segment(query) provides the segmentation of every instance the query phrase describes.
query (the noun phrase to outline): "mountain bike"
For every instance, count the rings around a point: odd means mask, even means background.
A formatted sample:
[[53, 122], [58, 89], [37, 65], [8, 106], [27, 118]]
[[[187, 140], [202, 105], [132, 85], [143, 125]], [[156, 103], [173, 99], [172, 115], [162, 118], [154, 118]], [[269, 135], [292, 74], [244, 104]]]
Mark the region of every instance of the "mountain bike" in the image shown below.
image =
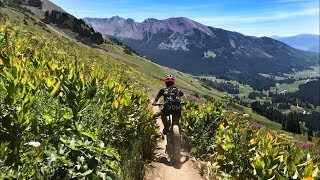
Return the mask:
[[167, 139], [166, 152], [168, 155], [170, 159], [170, 162], [175, 163], [180, 161], [181, 155], [181, 139], [179, 121], [180, 121], [179, 117], [178, 117], [174, 115], [174, 111], [181, 110], [181, 107], [186, 104], [185, 103], [181, 103], [178, 105], [169, 105], [169, 107], [167, 107], [165, 104], [153, 104], [156, 106], [166, 106], [165, 108], [169, 108], [169, 110], [167, 116], [166, 116], [168, 124], [169, 124], [169, 130], [167, 134]]

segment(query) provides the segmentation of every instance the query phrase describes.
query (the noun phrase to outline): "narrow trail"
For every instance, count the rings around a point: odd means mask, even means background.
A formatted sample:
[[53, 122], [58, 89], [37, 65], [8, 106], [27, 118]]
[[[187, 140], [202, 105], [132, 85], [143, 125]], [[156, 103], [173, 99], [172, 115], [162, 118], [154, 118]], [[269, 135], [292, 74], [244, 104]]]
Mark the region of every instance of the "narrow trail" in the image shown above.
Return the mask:
[[[147, 167], [146, 174], [144, 180], [204, 180], [200, 175], [196, 169], [196, 168], [189, 158], [189, 156], [187, 152], [182, 151], [181, 156], [182, 154], [181, 160], [180, 158], [181, 163], [177, 165], [172, 165], [168, 162], [167, 161], [167, 155], [165, 152], [166, 143], [166, 139], [165, 138], [160, 142], [158, 143], [157, 148], [155, 151], [155, 157], [153, 162]], [[158, 126], [161, 128], [158, 130], [162, 132], [163, 126], [162, 122], [160, 118], [158, 118], [157, 121]], [[159, 108], [158, 107], [154, 107], [154, 112], [159, 112]]]

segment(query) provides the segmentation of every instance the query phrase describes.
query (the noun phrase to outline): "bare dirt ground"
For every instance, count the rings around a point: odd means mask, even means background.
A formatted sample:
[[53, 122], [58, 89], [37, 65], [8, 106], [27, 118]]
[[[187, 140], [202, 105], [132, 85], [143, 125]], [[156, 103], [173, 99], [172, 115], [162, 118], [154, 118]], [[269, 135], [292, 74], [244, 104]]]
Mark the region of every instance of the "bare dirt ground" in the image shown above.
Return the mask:
[[[182, 152], [181, 154], [182, 156], [180, 160], [181, 163], [176, 163], [178, 164], [173, 165], [168, 162], [167, 154], [165, 152], [166, 143], [166, 139], [165, 138], [160, 142], [159, 142], [156, 150], [155, 151], [155, 156], [154, 160], [147, 168], [146, 173], [145, 180], [203, 180], [203, 179], [198, 172], [196, 168], [190, 159], [188, 153], [186, 152]], [[160, 127], [159, 131], [161, 131], [162, 133], [163, 125], [160, 118], [158, 118], [157, 123]], [[159, 107], [155, 107], [153, 111], [157, 112], [159, 111]]]

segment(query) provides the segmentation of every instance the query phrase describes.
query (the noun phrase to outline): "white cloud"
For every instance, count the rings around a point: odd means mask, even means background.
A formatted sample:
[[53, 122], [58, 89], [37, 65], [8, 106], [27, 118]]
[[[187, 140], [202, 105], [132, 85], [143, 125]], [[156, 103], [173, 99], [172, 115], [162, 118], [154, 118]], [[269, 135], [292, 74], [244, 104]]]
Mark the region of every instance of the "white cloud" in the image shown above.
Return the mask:
[[315, 2], [318, 0], [278, 0], [275, 2], [282, 3], [302, 3], [311, 2]]
[[243, 23], [248, 23], [263, 22], [281, 20], [288, 18], [300, 16], [319, 15], [319, 8], [313, 8], [311, 9], [305, 9], [301, 11], [289, 12], [275, 12], [268, 14], [263, 15], [265, 16], [251, 16], [253, 17], [245, 16], [235, 16], [215, 17], [203, 17], [195, 18], [196, 21], [199, 21], [203, 23], [208, 23], [212, 22], [213, 23], [217, 22], [217, 23], [221, 22], [226, 23], [234, 22]]

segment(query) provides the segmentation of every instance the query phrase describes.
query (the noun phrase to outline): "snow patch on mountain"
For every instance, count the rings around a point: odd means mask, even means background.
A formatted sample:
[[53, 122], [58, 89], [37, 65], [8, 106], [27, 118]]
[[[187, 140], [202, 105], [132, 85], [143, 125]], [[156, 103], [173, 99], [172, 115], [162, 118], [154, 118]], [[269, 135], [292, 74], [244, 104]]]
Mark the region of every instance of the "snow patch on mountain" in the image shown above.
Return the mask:
[[188, 43], [189, 44], [187, 39], [184, 38], [184, 36], [178, 33], [173, 33], [166, 42], [161, 42], [163, 43], [159, 44], [158, 48], [161, 49], [178, 50], [189, 51], [189, 49], [187, 47]]

